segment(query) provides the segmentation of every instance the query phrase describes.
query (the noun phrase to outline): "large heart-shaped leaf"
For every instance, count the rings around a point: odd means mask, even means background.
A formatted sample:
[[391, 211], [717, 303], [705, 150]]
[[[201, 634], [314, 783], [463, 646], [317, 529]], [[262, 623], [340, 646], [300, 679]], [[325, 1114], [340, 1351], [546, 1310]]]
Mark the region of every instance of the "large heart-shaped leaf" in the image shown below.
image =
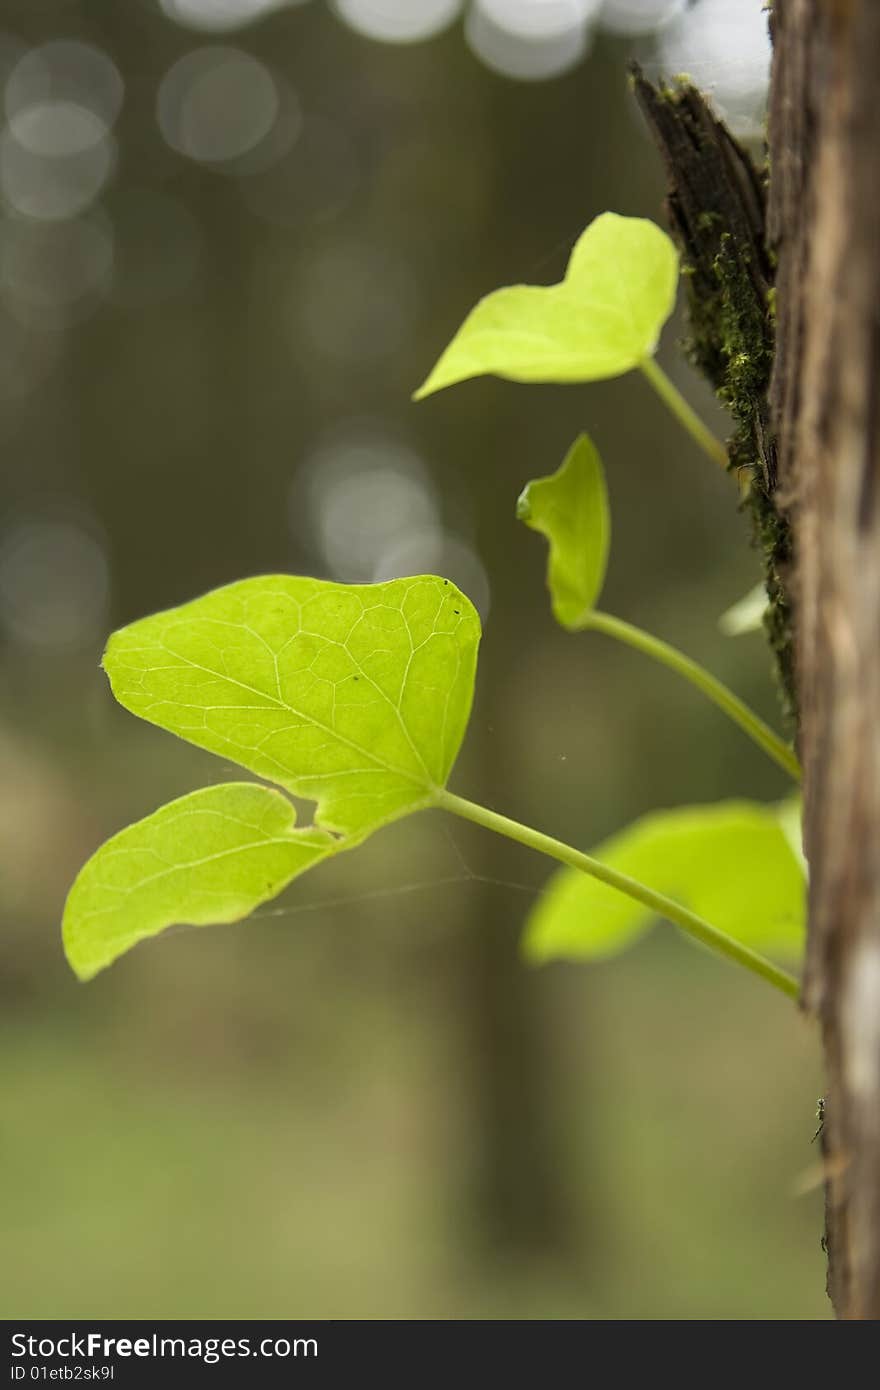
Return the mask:
[[79, 978], [87, 980], [135, 944], [174, 924], [201, 925], [239, 920], [263, 902], [277, 895], [293, 878], [338, 848], [338, 842], [324, 831], [295, 828], [295, 807], [278, 791], [246, 783], [230, 783], [207, 788], [175, 800], [111, 838], [91, 857], [74, 882], [66, 903], [62, 931], [67, 958]]
[[244, 580], [172, 610], [143, 619], [112, 635], [103, 662], [118, 701], [136, 714], [317, 804], [312, 827], [296, 829], [293, 808], [279, 792], [242, 783], [211, 788], [171, 803], [123, 832], [99, 849], [78, 876], [65, 907], [64, 940], [72, 967], [86, 979], [136, 942], [174, 923], [226, 922], [241, 917], [319, 859], [357, 844], [378, 827], [439, 800], [469, 720], [480, 631], [479, 617], [468, 599], [448, 580], [428, 575], [357, 587], [287, 575]]
[[318, 804], [314, 824], [348, 837], [358, 836], [430, 802], [447, 779], [466, 728], [471, 704], [480, 629], [478, 616], [467, 598], [449, 581], [428, 575], [372, 585], [345, 585], [303, 577], [271, 576], [240, 581], [180, 607], [139, 621], [112, 635], [103, 662], [117, 700], [134, 713]]
[[[780, 818], [785, 809], [741, 800], [680, 808], [647, 815], [594, 850], [595, 858], [677, 901], [750, 948], [789, 960], [802, 957], [805, 929], [805, 879]], [[524, 942], [525, 954], [536, 962], [559, 958], [582, 960], [600, 959], [619, 953], [646, 932], [656, 918], [645, 907], [581, 873], [565, 869], [556, 874], [529, 917]]]
[[677, 252], [670, 238], [651, 221], [604, 213], [590, 224], [575, 244], [563, 282], [549, 287], [518, 285], [498, 290], [484, 298], [472, 310], [416, 395], [415, 400], [473, 376], [491, 374], [519, 382], [584, 382], [617, 376], [634, 368], [655, 352], [661, 329], [674, 307], [679, 267]]
[[574, 631], [597, 601], [604, 582], [610, 542], [610, 514], [604, 474], [599, 454], [589, 437], [583, 433], [573, 444], [560, 468], [552, 475], [531, 481], [521, 493], [517, 506], [517, 517], [532, 529], [544, 535], [549, 543], [547, 579], [554, 616], [562, 626]]

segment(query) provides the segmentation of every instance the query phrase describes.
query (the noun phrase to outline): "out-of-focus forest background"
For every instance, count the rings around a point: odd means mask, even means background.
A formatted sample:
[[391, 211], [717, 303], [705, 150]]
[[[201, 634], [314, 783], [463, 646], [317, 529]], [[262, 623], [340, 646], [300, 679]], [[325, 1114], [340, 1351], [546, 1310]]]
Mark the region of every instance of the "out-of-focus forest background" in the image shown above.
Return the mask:
[[[759, 133], [768, 54], [758, 0], [343, 0], [5, 0], [0, 17], [0, 197], [0, 1234], [0, 1312], [7, 1317], [469, 1317], [814, 1318], [826, 1314], [819, 1194], [797, 1195], [810, 1163], [819, 1065], [808, 1024], [762, 984], [689, 947], [668, 927], [613, 964], [528, 968], [517, 954], [522, 922], [552, 866], [436, 813], [393, 826], [356, 853], [319, 868], [248, 924], [173, 933], [134, 952], [89, 986], [77, 985], [62, 959], [58, 928], [67, 887], [102, 839], [171, 797], [236, 772], [115, 708], [97, 663], [111, 627], [248, 574], [281, 570], [363, 581], [425, 570], [449, 574], [480, 606], [486, 628], [474, 715], [452, 787], [586, 848], [649, 809], [734, 795], [774, 799], [787, 791], [780, 773], [690, 688], [598, 636], [571, 637], [553, 625], [543, 585], [544, 547], [513, 518], [522, 483], [555, 467], [580, 428], [593, 433], [608, 467], [615, 531], [606, 607], [681, 644], [777, 721], [769, 658], [760, 637], [723, 637], [717, 616], [760, 577], [734, 484], [706, 461], [635, 376], [586, 388], [519, 387], [484, 378], [413, 406], [409, 397], [478, 295], [507, 282], [558, 280], [576, 234], [603, 209], [662, 219], [663, 176], [627, 89], [628, 57], [704, 80], [745, 135]], [[675, 348], [680, 320], [665, 335], [661, 361], [719, 431], [725, 421]]]

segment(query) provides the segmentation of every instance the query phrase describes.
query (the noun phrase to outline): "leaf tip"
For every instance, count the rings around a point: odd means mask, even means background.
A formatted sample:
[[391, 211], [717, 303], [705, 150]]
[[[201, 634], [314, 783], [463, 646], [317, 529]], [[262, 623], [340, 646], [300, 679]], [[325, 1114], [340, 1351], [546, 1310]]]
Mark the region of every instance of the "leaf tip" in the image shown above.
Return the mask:
[[533, 486], [533, 482], [528, 482], [522, 490], [516, 502], [516, 519], [527, 524], [530, 522], [532, 515], [531, 492]]
[[68, 965], [78, 984], [85, 984], [90, 982], [105, 966], [99, 966], [88, 967], [78, 964], [65, 948], [65, 955]]
[[70, 970], [80, 984], [89, 983], [109, 962], [96, 963], [93, 957], [89, 959], [78, 950], [70, 916], [70, 895], [62, 919], [61, 933], [63, 953]]
[[443, 378], [440, 371], [443, 361], [442, 356], [434, 365], [420, 386], [412, 394], [411, 400], [416, 403], [437, 392], [453, 382]]

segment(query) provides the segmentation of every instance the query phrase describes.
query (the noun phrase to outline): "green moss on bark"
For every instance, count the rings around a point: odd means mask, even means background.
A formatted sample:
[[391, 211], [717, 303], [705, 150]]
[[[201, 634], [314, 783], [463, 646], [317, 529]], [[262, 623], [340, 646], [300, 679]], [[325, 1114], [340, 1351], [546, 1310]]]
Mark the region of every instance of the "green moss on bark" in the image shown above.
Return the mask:
[[753, 521], [753, 533], [763, 561], [769, 603], [764, 621], [768, 640], [775, 655], [785, 714], [793, 718], [796, 713], [792, 657], [792, 616], [785, 586], [792, 560], [790, 524], [776, 504], [776, 452], [769, 434], [767, 401], [774, 355], [773, 287], [768, 286], [762, 302], [755, 293], [755, 280], [750, 258], [755, 253], [747, 244], [737, 243], [731, 232], [721, 231], [709, 275], [701, 275], [698, 293], [693, 274], [688, 277], [688, 314], [691, 332], [684, 345], [691, 362], [708, 378], [735, 423], [728, 443], [729, 469], [736, 474]]
[[764, 237], [766, 170], [760, 170], [712, 113], [702, 95], [687, 83], [656, 88], [635, 69], [635, 92], [665, 159], [670, 186], [667, 203], [671, 227], [680, 249], [687, 293], [689, 332], [684, 347], [692, 363], [708, 379], [733, 419], [734, 429], [728, 442], [729, 466], [738, 478], [762, 558], [769, 603], [765, 623], [778, 674], [781, 699], [786, 715], [796, 719], [791, 608], [786, 583], [791, 561], [791, 535], [788, 520], [778, 506], [776, 452], [769, 425], [768, 396], [775, 344], [774, 270]]

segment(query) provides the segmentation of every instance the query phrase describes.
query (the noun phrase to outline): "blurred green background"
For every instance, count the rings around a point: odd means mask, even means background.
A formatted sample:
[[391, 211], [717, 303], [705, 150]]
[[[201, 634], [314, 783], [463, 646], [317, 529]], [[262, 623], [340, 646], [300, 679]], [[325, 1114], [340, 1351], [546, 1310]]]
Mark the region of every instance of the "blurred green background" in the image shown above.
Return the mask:
[[[62, 960], [58, 923], [71, 878], [102, 839], [172, 796], [236, 773], [115, 708], [97, 664], [110, 628], [244, 575], [281, 569], [362, 581], [421, 570], [448, 573], [477, 601], [486, 623], [475, 710], [452, 787], [586, 848], [648, 809], [734, 795], [773, 799], [787, 792], [782, 776], [700, 696], [629, 651], [554, 627], [543, 587], [544, 547], [514, 521], [515, 498], [526, 479], [554, 469], [577, 431], [589, 428], [607, 460], [615, 533], [605, 606], [685, 647], [777, 722], [769, 658], [760, 637], [723, 638], [717, 616], [759, 578], [734, 484], [700, 456], [639, 378], [561, 389], [476, 380], [414, 407], [408, 398], [477, 296], [505, 282], [558, 280], [577, 233], [602, 209], [662, 219], [662, 173], [627, 92], [627, 57], [670, 64], [703, 41], [722, 101], [739, 95], [746, 130], [767, 69], [759, 2], [712, 0], [605, 0], [482, 0], [462, 27], [456, 0], [309, 0], [5, 0], [0, 47], [6, 125], [0, 140], [0, 919], [0, 1314], [8, 1317], [816, 1318], [826, 1316], [819, 1194], [798, 1195], [814, 1165], [817, 1041], [803, 1019], [762, 984], [691, 948], [666, 927], [614, 964], [528, 968], [517, 955], [522, 922], [552, 867], [522, 850], [432, 813], [387, 829], [356, 854], [321, 867], [245, 925], [169, 933], [81, 987]], [[662, 363], [719, 431], [725, 422], [676, 349], [677, 323], [665, 334]]]

